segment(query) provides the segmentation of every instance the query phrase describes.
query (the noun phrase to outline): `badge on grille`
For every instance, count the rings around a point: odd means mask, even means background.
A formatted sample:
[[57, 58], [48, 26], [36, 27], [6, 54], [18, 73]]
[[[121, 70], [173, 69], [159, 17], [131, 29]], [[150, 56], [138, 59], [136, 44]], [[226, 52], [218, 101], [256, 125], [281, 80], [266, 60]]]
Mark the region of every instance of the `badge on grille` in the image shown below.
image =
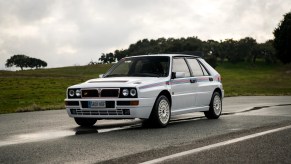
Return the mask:
[[101, 93], [102, 89], [100, 88], [96, 89], [98, 90], [99, 97], [101, 97]]

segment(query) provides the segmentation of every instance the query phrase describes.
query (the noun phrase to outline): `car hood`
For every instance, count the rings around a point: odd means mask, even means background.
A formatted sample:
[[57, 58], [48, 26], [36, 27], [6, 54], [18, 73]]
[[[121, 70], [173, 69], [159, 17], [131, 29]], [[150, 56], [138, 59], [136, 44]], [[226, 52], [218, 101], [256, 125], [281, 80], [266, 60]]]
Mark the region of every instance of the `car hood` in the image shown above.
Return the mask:
[[163, 82], [167, 80], [167, 78], [149, 77], [110, 77], [108, 78], [98, 78], [89, 80], [83, 83], [79, 84], [69, 87], [70, 88], [87, 88], [110, 87], [138, 87], [156, 83]]

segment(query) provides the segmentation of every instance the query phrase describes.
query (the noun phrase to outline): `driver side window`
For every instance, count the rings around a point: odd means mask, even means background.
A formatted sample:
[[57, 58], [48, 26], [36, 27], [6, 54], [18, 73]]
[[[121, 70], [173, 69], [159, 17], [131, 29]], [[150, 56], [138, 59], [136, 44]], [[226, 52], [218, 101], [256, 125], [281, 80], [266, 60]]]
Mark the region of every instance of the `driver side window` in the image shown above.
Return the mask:
[[185, 62], [184, 58], [174, 58], [173, 61], [173, 67], [172, 72], [183, 72], [185, 73], [185, 77], [190, 77], [190, 72], [186, 62]]

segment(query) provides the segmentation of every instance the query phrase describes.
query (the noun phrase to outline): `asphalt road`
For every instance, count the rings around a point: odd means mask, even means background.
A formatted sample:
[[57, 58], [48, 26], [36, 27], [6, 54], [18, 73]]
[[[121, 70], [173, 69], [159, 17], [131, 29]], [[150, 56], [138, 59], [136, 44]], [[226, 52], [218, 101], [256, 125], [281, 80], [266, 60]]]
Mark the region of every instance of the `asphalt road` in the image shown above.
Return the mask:
[[240, 97], [225, 98], [223, 102], [223, 115], [218, 120], [208, 120], [200, 113], [189, 114], [172, 118], [171, 122], [167, 128], [157, 129], [142, 128], [140, 125], [141, 120], [101, 120], [92, 128], [84, 128], [78, 127], [72, 119], [68, 117], [65, 110], [9, 114], [0, 115], [0, 163], [113, 163], [154, 163], [154, 160], [164, 163], [291, 163], [291, 96]]

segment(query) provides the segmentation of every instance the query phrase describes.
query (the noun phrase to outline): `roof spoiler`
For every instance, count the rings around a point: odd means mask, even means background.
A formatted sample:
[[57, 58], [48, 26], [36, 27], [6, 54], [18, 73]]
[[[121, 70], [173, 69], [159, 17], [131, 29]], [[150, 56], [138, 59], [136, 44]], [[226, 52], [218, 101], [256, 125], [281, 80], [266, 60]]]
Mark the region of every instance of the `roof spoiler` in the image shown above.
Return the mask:
[[202, 57], [204, 57], [204, 52], [200, 51], [184, 51], [182, 52], [171, 52], [168, 54], [182, 54], [195, 56], [204, 58]]

